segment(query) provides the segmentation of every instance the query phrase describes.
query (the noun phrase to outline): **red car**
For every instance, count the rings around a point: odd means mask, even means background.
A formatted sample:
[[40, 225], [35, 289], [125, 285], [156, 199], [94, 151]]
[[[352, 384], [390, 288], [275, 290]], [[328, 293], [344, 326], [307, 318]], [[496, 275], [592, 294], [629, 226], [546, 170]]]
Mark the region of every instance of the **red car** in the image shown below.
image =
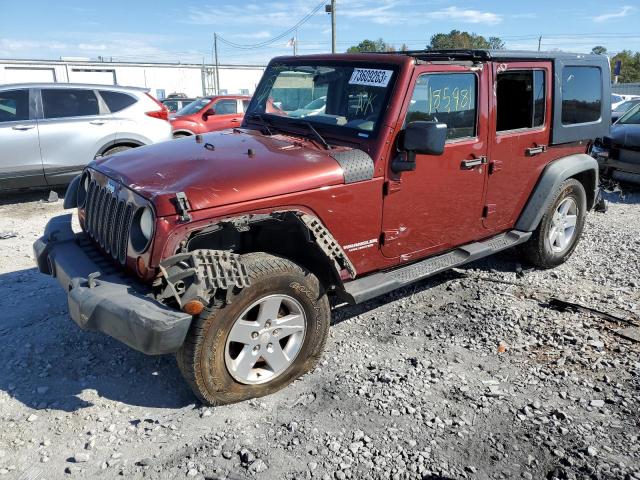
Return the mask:
[[230, 95], [198, 98], [178, 111], [170, 117], [174, 138], [178, 138], [196, 134], [227, 129], [239, 126], [242, 122], [244, 112], [248, 106], [251, 98], [250, 96]]

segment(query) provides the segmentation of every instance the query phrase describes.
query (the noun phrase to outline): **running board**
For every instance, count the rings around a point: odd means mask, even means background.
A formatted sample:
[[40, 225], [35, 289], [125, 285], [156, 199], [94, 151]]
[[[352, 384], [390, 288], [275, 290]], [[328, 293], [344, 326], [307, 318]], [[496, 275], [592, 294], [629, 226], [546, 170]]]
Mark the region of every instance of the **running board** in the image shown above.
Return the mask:
[[343, 294], [347, 302], [353, 304], [361, 303], [370, 299], [458, 266], [487, 256], [525, 242], [529, 239], [532, 233], [514, 230], [498, 235], [484, 241], [471, 243], [457, 248], [449, 252], [388, 271], [374, 274], [345, 283]]

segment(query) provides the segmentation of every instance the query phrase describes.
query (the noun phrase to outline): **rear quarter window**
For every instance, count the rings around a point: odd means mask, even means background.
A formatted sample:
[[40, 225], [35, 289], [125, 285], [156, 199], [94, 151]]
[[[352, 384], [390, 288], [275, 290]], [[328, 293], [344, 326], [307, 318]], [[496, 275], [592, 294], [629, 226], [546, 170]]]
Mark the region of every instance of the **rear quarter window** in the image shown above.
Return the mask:
[[588, 66], [570, 66], [564, 68], [562, 74], [562, 124], [567, 125], [594, 122], [599, 120], [601, 116], [602, 100], [602, 72], [600, 68]]
[[100, 90], [100, 94], [112, 114], [113, 113], [118, 112], [136, 103], [137, 99], [128, 94], [122, 92], [118, 92], [105, 90]]

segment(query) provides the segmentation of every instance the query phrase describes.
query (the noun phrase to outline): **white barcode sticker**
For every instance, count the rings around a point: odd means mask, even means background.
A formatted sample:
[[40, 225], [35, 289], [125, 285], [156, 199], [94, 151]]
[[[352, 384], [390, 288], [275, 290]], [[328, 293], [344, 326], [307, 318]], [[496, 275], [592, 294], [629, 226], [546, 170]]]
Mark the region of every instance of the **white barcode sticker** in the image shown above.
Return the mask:
[[362, 68], [355, 68], [350, 79], [349, 84], [354, 85], [362, 85], [380, 87], [386, 87], [390, 81], [393, 71], [389, 70], [368, 69]]

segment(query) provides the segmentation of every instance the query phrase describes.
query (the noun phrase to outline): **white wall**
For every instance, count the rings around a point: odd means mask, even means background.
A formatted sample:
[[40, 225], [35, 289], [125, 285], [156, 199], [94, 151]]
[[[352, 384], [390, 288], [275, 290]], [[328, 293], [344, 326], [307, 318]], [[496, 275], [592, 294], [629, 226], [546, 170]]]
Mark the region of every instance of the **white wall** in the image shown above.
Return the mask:
[[[162, 90], [166, 96], [177, 91], [193, 97], [203, 95], [202, 66], [198, 65], [123, 63], [95, 62], [0, 60], [0, 84], [38, 82], [66, 82], [112, 84], [150, 88], [150, 93], [155, 96]], [[219, 68], [220, 88], [230, 94], [238, 94], [245, 90], [253, 94], [265, 68], [260, 66], [230, 66], [226, 65]], [[208, 65], [209, 72], [214, 70]]]

